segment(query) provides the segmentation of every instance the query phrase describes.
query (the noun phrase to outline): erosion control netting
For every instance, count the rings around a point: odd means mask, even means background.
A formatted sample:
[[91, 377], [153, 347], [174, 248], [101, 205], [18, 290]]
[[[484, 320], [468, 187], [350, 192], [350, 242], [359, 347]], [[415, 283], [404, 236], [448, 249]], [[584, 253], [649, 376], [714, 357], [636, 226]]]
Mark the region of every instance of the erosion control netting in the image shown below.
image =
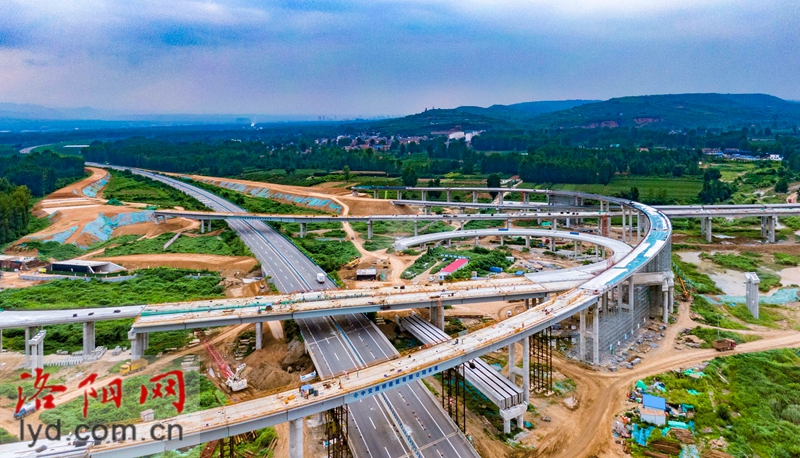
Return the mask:
[[224, 181], [204, 180], [207, 183], [250, 195], [254, 197], [278, 200], [292, 204], [314, 208], [327, 209], [336, 213], [341, 213], [342, 206], [329, 199], [306, 196], [300, 196], [292, 194], [272, 191], [268, 188], [260, 187], [251, 187], [243, 184]]

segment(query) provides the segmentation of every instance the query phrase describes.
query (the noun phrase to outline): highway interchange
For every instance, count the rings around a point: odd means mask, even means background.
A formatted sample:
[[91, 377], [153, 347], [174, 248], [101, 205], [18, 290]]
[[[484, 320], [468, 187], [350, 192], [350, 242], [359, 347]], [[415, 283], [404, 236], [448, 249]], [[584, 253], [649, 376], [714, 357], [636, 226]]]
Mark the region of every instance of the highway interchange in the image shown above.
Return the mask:
[[[647, 232], [641, 243], [614, 265], [580, 286], [542, 305], [508, 319], [499, 325], [473, 332], [456, 346], [448, 342], [418, 351], [408, 358], [392, 359], [376, 365], [371, 363], [387, 357], [392, 350], [381, 343], [382, 334], [371, 334], [371, 324], [355, 315], [321, 319], [328, 320], [326, 325], [315, 326], [314, 340], [338, 332], [341, 344], [336, 351], [336, 355], [325, 353], [328, 370], [334, 372], [346, 366], [331, 363], [331, 359], [350, 361], [358, 372], [338, 379], [342, 382], [341, 389], [325, 389], [320, 382], [315, 385], [321, 395], [310, 398], [290, 398], [288, 392], [260, 398], [217, 409], [180, 416], [169, 420], [184, 425], [184, 441], [98, 444], [91, 449], [91, 456], [121, 458], [127, 456], [138, 456], [200, 443], [291, 420], [326, 410], [338, 405], [348, 404], [362, 434], [368, 422], [393, 417], [404, 427], [392, 430], [407, 440], [416, 423], [430, 426], [429, 421], [437, 422], [433, 409], [441, 412], [428, 392], [419, 386], [419, 379], [458, 365], [533, 334], [596, 303], [601, 293], [626, 280], [657, 256], [669, 239], [671, 227], [667, 218], [656, 210], [646, 206], [603, 197], [607, 201], [630, 206], [648, 218]], [[269, 272], [278, 272], [274, 282], [283, 291], [306, 291], [334, 286], [325, 284], [315, 285], [303, 278], [313, 278], [318, 268], [301, 254], [293, 259], [284, 249], [295, 250], [289, 242], [266, 226], [267, 236], [260, 232], [255, 222], [247, 222], [246, 226], [230, 226], [242, 231], [243, 237], [264, 266], [278, 266]], [[462, 434], [439, 430], [437, 446], [431, 446], [431, 442], [413, 441], [408, 449], [418, 456], [476, 456]], [[236, 206], [216, 200], [214, 195], [200, 193], [198, 198], [212, 209], [223, 211], [240, 211]], [[384, 399], [386, 409], [376, 411], [367, 399]], [[352, 444], [354, 449], [368, 450], [376, 456], [375, 445], [365, 444]], [[371, 412], [361, 419], [358, 408], [361, 404]], [[434, 433], [429, 429], [413, 437], [424, 437], [426, 431], [435, 442]], [[404, 419], [399, 416], [399, 409], [411, 407]], [[406, 396], [405, 387], [417, 387], [411, 397]], [[150, 423], [135, 425], [144, 434]], [[185, 183], [177, 182], [184, 192], [191, 192]], [[159, 175], [152, 174], [157, 181], [172, 180]], [[423, 419], [419, 417], [423, 409], [431, 417]], [[379, 443], [388, 446], [392, 438], [388, 437]], [[296, 271], [292, 266], [295, 261], [301, 266]], [[440, 452], [437, 447], [449, 447], [446, 452]], [[329, 346], [319, 345], [322, 354]], [[453, 425], [445, 416], [442, 422]], [[412, 397], [420, 403], [412, 404]], [[551, 313], [543, 312], [546, 306]], [[290, 246], [279, 243], [279, 239]]]

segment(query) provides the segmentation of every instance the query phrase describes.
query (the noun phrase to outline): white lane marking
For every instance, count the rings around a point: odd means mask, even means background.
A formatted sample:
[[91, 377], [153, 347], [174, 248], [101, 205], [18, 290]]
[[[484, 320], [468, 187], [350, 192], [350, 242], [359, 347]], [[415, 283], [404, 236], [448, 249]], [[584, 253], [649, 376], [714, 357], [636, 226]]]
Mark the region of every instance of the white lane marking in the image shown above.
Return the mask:
[[368, 417], [374, 429], [377, 430], [377, 428], [374, 422], [371, 417]]

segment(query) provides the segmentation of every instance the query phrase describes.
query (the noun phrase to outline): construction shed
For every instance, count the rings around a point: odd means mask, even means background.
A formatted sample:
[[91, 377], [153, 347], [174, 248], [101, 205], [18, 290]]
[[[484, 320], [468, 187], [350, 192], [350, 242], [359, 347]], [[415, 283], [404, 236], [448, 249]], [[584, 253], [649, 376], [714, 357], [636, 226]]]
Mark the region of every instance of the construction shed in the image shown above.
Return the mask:
[[458, 270], [464, 267], [469, 263], [468, 259], [461, 258], [456, 260], [449, 264], [441, 270], [440, 270], [438, 274], [439, 280], [444, 280], [448, 276], [449, 276]]
[[665, 399], [660, 397], [646, 394], [644, 394], [642, 398], [642, 404], [639, 408], [639, 411], [642, 421], [659, 426], [665, 425], [667, 421], [667, 408]]
[[376, 268], [368, 268], [366, 269], [358, 269], [356, 273], [356, 280], [371, 281], [377, 279], [377, 272]]
[[55, 262], [50, 265], [50, 270], [54, 272], [83, 273], [91, 274], [106, 273], [111, 273], [125, 270], [125, 268], [112, 262], [104, 261], [95, 261], [72, 259], [74, 260], [68, 260]]

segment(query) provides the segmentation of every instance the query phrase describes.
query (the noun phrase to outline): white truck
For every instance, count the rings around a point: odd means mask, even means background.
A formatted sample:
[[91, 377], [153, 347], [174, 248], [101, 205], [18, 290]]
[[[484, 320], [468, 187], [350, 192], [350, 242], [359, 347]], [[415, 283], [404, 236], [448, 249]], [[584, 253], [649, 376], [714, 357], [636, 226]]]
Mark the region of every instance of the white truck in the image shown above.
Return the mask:
[[323, 273], [318, 273], [316, 277], [318, 283], [325, 283], [326, 279], [326, 275]]

